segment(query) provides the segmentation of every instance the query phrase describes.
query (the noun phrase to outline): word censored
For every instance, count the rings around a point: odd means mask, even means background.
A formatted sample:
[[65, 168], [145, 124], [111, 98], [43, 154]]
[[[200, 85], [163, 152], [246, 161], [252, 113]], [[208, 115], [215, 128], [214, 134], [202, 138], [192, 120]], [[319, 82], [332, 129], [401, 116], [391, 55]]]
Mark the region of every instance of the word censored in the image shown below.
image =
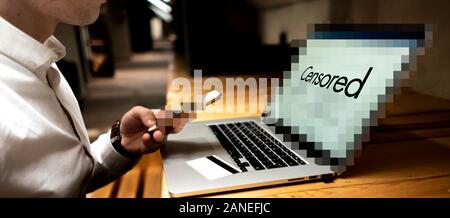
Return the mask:
[[[331, 88], [334, 92], [339, 93], [343, 91], [347, 97], [352, 97], [357, 99], [363, 88], [373, 69], [373, 67], [369, 68], [364, 78], [364, 79], [355, 78], [351, 80], [345, 76], [341, 76], [322, 73], [312, 71], [314, 70], [313, 66], [309, 66], [301, 75], [301, 80], [314, 85], [318, 86], [322, 88], [329, 89]], [[356, 88], [352, 88], [352, 86], [356, 86]]]

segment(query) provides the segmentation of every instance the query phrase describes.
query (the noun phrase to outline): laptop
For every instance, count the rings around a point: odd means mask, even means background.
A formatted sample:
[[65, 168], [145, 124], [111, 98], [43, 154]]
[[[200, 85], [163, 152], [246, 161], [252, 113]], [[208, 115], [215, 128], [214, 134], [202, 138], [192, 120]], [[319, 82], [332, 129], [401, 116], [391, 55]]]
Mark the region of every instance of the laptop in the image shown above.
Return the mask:
[[258, 117], [253, 117], [188, 123], [180, 134], [170, 135], [166, 144], [161, 149], [165, 174], [169, 193], [172, 197], [182, 197], [215, 193], [234, 190], [307, 181], [334, 179], [353, 165], [354, 159], [360, 152], [362, 142], [367, 140], [369, 127], [376, 125], [377, 120], [383, 113], [383, 107], [409, 78], [409, 73], [414, 67], [416, 56], [424, 54], [424, 49], [430, 40], [430, 28], [426, 25], [381, 24], [349, 25], [320, 24], [308, 26], [308, 39], [293, 43], [299, 53], [292, 55], [291, 70], [285, 72], [280, 86], [276, 88], [268, 112]]

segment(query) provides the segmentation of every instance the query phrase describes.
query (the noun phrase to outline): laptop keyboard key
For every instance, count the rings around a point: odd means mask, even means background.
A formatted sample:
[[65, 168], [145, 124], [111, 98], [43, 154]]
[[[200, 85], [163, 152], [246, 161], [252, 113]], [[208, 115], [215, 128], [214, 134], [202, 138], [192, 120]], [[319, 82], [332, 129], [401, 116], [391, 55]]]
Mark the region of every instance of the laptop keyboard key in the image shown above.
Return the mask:
[[236, 123], [231, 123], [215, 125], [209, 125], [210, 128], [224, 148], [230, 155], [243, 172], [248, 172], [250, 166], [257, 170], [270, 169], [291, 166], [305, 165], [306, 163], [293, 152], [286, 147], [254, 122], [240, 122]]

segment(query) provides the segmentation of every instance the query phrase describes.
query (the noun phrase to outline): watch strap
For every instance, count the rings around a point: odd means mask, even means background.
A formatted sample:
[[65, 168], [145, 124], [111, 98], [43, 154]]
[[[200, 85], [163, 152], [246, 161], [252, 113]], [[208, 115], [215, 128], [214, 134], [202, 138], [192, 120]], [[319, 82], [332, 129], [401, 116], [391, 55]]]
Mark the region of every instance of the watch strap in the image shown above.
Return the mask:
[[120, 154], [130, 159], [136, 159], [140, 157], [140, 155], [136, 154], [126, 151], [121, 143], [120, 124], [121, 124], [120, 120], [117, 120], [114, 124], [111, 129], [110, 138], [111, 143], [114, 149]]

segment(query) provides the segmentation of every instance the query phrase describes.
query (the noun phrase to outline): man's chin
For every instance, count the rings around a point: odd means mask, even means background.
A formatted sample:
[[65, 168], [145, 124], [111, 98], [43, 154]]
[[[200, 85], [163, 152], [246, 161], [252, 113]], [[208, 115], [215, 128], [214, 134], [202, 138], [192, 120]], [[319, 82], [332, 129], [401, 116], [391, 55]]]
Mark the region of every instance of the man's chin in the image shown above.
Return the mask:
[[97, 16], [92, 17], [92, 19], [91, 19], [87, 22], [84, 24], [81, 25], [88, 25], [92, 24], [96, 21], [98, 20], [100, 14], [98, 12]]
[[99, 18], [100, 14], [100, 10], [99, 10], [94, 13], [88, 14], [90, 15], [86, 15], [76, 18], [78, 19], [73, 19], [66, 21], [62, 21], [60, 22], [64, 23], [77, 26], [83, 26], [92, 24]]

